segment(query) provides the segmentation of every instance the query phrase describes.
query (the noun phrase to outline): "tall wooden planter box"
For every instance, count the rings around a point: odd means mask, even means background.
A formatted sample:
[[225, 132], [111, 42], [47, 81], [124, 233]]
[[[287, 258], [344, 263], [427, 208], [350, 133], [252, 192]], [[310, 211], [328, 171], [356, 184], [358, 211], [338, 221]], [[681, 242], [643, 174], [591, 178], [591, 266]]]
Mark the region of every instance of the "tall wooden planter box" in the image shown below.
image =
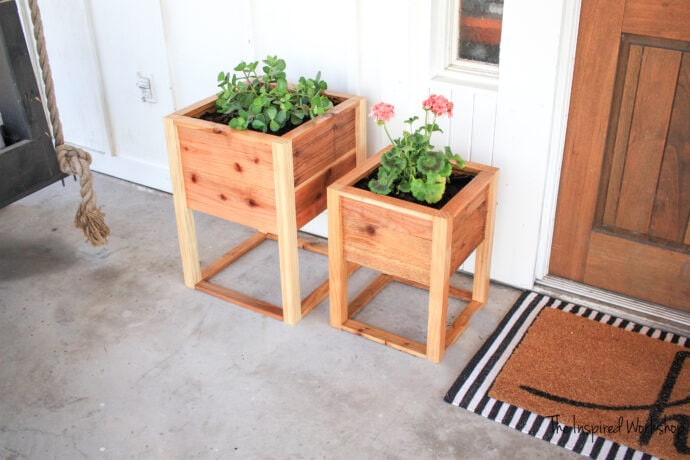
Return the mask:
[[[214, 108], [215, 96], [171, 114], [164, 119], [185, 286], [201, 290], [237, 304], [294, 324], [328, 294], [327, 281], [302, 301], [299, 282], [298, 246], [324, 254], [328, 253], [325, 245], [312, 245], [298, 238], [298, 230], [326, 208], [326, 187], [365, 158], [366, 103], [364, 98], [327, 91], [327, 96], [340, 102], [335, 107], [316, 119], [307, 122], [281, 136], [251, 131], [239, 131], [225, 125], [199, 119], [199, 115]], [[278, 241], [281, 278], [282, 308], [212, 283], [211, 278], [268, 237]], [[193, 209], [256, 229], [256, 234], [204, 269], [200, 268]]]
[[[359, 180], [367, 176], [379, 166], [383, 150], [332, 184], [328, 189], [330, 301], [330, 321], [332, 326], [440, 363], [445, 351], [467, 327], [472, 315], [484, 305], [488, 299], [490, 261], [493, 235], [498, 169], [469, 162], [464, 170], [477, 175], [458, 194], [439, 210], [387, 196], [383, 196], [354, 187]], [[427, 336], [426, 343], [420, 343], [356, 320], [355, 315], [391, 280], [429, 289]], [[347, 287], [349, 262], [376, 269], [382, 274], [349, 304]], [[476, 261], [472, 292], [450, 286], [450, 276], [476, 248]], [[446, 327], [449, 295], [464, 300], [469, 303], [450, 327]]]

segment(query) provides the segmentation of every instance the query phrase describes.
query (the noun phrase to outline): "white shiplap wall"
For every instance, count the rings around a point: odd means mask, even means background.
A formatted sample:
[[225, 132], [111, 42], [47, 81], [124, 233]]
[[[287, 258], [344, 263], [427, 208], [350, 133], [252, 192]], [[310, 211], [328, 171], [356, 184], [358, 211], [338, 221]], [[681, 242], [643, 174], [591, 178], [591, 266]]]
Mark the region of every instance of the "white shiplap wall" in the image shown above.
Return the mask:
[[[531, 287], [536, 274], [544, 274], [537, 262], [548, 250], [548, 232], [542, 229], [553, 224], [543, 204], [554, 202], [553, 175], [558, 173], [560, 143], [554, 141], [567, 108], [557, 99], [566, 92], [571, 63], [563, 57], [573, 39], [564, 24], [572, 24], [576, 0], [551, 0], [507, 1], [505, 5], [500, 77], [495, 89], [435, 78], [437, 49], [436, 33], [450, 0], [255, 0], [250, 2], [234, 0], [121, 0], [115, 3], [96, 0], [40, 0], [61, 116], [67, 141], [84, 147], [94, 155], [93, 169], [154, 188], [170, 191], [162, 117], [214, 92], [217, 71], [230, 69], [241, 60], [255, 60], [274, 53], [286, 59], [291, 78], [321, 70], [331, 89], [363, 95], [371, 105], [382, 100], [395, 105], [398, 115], [391, 128], [398, 133], [405, 118], [420, 112], [421, 101], [432, 91], [450, 97], [456, 106], [454, 119], [444, 122], [444, 133], [437, 143], [447, 142], [467, 159], [501, 168], [492, 278], [518, 287]], [[136, 82], [137, 71], [151, 76], [157, 103], [141, 103]], [[368, 128], [368, 147], [371, 154], [386, 145], [385, 135], [370, 121]], [[325, 235], [324, 217], [311, 224], [310, 230]], [[18, 0], [27, 23], [26, 0]]]

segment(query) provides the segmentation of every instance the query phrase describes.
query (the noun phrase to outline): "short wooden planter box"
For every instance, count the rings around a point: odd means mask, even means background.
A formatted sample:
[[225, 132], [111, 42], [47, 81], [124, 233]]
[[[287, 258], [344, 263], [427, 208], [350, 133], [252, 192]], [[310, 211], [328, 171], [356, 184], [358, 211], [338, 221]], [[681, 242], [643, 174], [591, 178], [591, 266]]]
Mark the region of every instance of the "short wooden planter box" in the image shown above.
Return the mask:
[[[212, 97], [164, 117], [175, 208], [185, 285], [293, 324], [297, 322], [328, 294], [327, 282], [302, 301], [299, 282], [298, 248], [309, 249], [322, 254], [328, 253], [325, 245], [314, 245], [298, 238], [298, 230], [326, 208], [326, 188], [333, 181], [356, 166], [365, 158], [366, 104], [365, 98], [327, 91], [328, 96], [339, 101], [335, 107], [316, 119], [307, 122], [281, 136], [251, 131], [239, 131], [224, 125], [199, 119], [199, 115], [212, 109], [216, 98]], [[283, 307], [273, 305], [213, 283], [211, 278], [268, 237], [278, 240]], [[257, 233], [202, 270], [200, 266], [193, 210], [208, 214], [256, 229]]]
[[[494, 223], [498, 169], [469, 162], [465, 170], [477, 175], [457, 195], [440, 210], [359, 189], [352, 186], [378, 167], [385, 149], [328, 187], [330, 307], [330, 322], [332, 326], [439, 363], [445, 351], [466, 328], [471, 318], [488, 300], [490, 262]], [[356, 320], [355, 315], [391, 281], [398, 281], [429, 290], [427, 334], [426, 343], [420, 343]], [[348, 305], [348, 265], [352, 263], [378, 270], [382, 274]], [[450, 286], [450, 277], [475, 248], [477, 250], [472, 292]], [[450, 327], [446, 327], [449, 295], [469, 303]]]

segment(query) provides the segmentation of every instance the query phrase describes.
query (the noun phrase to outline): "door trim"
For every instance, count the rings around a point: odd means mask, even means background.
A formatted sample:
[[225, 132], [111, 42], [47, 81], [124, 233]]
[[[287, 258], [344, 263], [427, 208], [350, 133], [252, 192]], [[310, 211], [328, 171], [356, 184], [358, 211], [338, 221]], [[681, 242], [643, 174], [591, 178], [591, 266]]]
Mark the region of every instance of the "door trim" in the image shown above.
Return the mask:
[[564, 153], [573, 75], [582, 0], [565, 0], [563, 7], [559, 60], [557, 67], [557, 82], [551, 129], [551, 138], [547, 158], [544, 196], [534, 276], [537, 283], [548, 275], [552, 242], [553, 238], [562, 164]]

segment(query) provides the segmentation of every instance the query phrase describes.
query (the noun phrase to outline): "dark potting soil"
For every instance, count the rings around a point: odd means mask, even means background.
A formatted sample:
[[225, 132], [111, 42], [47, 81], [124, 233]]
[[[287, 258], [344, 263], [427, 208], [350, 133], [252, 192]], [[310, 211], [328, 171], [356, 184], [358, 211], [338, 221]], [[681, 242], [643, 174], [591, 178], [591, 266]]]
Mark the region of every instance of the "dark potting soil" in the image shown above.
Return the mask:
[[[440, 201], [432, 204], [418, 201], [411, 193], [402, 193], [395, 191], [389, 195], [396, 198], [409, 202], [420, 204], [435, 209], [440, 209], [446, 204], [470, 182], [475, 176], [472, 174], [460, 171], [454, 172], [450, 178], [450, 182], [446, 184], [446, 188], [443, 196]], [[354, 186], [357, 188], [369, 191], [368, 182], [377, 176], [377, 170], [374, 170], [371, 174], [355, 183]]]
[[[215, 108], [201, 114], [199, 118], [203, 120], [227, 125], [231, 119], [237, 117], [237, 114], [226, 114], [217, 112]], [[288, 119], [284, 127], [277, 131], [273, 132], [269, 130], [266, 134], [281, 136], [302, 124], [294, 125]], [[343, 100], [339, 98], [329, 97], [334, 106], [338, 105]], [[259, 130], [255, 130], [253, 131], [262, 132]], [[250, 126], [249, 130], [253, 130]], [[303, 121], [308, 121], [308, 118]]]
[[[214, 110], [205, 112], [198, 117], [204, 120], [222, 124], [227, 125], [231, 119], [237, 117], [237, 114], [226, 114], [217, 112]], [[294, 125], [288, 120], [283, 128], [279, 130], [274, 132], [269, 130], [266, 134], [281, 136], [300, 125]], [[252, 127], [247, 129], [252, 130]], [[254, 130], [260, 132], [262, 131], [256, 130]]]

